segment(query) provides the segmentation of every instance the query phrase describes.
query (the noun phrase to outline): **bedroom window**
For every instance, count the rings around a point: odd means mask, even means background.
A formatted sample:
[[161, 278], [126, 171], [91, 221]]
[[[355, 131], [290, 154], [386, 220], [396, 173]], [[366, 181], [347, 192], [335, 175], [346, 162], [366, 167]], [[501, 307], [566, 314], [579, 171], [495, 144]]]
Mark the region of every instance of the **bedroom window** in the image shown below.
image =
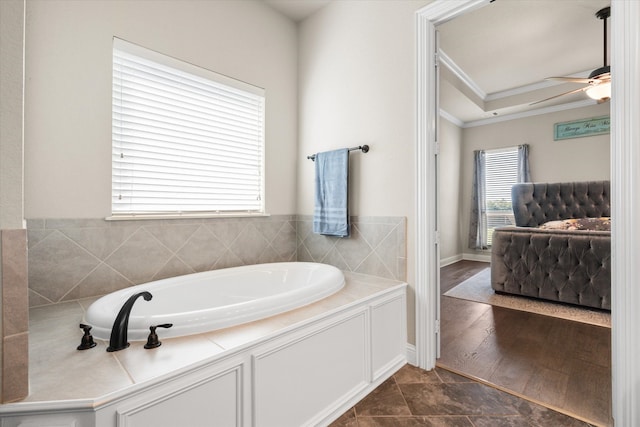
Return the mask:
[[264, 214], [264, 125], [265, 103], [264, 90], [118, 39], [114, 37], [113, 54], [112, 154], [112, 217], [145, 216], [168, 216], [238, 214]]
[[485, 218], [487, 241], [487, 246], [490, 247], [492, 243], [492, 236], [494, 228], [516, 224], [515, 223], [512, 207], [511, 196], [511, 187], [518, 182], [517, 172], [518, 156], [517, 147], [503, 150], [492, 150], [486, 152], [486, 188], [485, 201], [486, 207], [485, 214]]
[[474, 152], [474, 176], [469, 246], [473, 249], [487, 249], [491, 247], [493, 231], [496, 228], [515, 224], [511, 199], [511, 187], [517, 183], [530, 181], [530, 176], [528, 163], [528, 144], [496, 150], [481, 150]]

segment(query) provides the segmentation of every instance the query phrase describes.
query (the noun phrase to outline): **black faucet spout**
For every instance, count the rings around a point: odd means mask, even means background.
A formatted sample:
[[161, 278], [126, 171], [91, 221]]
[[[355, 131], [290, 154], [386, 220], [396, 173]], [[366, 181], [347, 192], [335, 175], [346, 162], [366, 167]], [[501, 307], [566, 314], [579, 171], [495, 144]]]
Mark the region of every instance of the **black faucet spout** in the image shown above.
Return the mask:
[[146, 291], [142, 291], [131, 296], [123, 305], [115, 319], [111, 333], [109, 346], [107, 349], [108, 352], [118, 351], [129, 347], [127, 336], [128, 332], [128, 325], [130, 313], [136, 300], [141, 296], [147, 301], [152, 300], [152, 294]]

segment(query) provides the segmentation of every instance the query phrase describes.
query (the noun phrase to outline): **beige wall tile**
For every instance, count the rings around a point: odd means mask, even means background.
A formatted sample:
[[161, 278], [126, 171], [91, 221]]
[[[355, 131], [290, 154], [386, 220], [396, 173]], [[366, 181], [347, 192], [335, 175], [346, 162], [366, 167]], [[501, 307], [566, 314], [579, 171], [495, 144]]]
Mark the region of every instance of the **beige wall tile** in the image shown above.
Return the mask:
[[29, 363], [28, 332], [3, 338], [3, 350], [4, 354], [2, 366], [2, 372], [3, 376], [2, 383], [2, 402], [6, 403], [24, 399], [29, 393], [29, 386], [28, 371]]
[[2, 252], [2, 314], [3, 336], [10, 336], [28, 331], [28, 282], [26, 230], [1, 230]]
[[29, 252], [29, 288], [52, 302], [57, 302], [91, 272], [101, 261], [60, 232], [56, 230], [31, 248]]
[[275, 215], [267, 218], [231, 218], [110, 222], [98, 219], [52, 219], [28, 221], [30, 242], [29, 267], [31, 306], [100, 295], [144, 282], [196, 272], [266, 262], [304, 261], [328, 263], [341, 269], [402, 280], [406, 279], [406, 219], [399, 217], [351, 217], [353, 235], [348, 240], [312, 234], [312, 216]]

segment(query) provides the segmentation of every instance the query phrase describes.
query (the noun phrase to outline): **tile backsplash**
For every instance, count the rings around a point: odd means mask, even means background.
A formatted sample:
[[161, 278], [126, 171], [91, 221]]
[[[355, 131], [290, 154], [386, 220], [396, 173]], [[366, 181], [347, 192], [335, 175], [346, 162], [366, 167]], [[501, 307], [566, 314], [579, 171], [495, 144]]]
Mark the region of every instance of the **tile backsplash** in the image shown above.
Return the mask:
[[101, 219], [32, 219], [27, 222], [28, 237], [29, 301], [31, 307], [102, 295], [137, 284], [178, 275], [249, 264], [290, 261], [316, 261], [334, 265], [345, 270], [406, 281], [406, 219], [396, 217], [352, 217], [352, 237], [343, 239], [316, 235], [311, 232], [311, 216], [275, 215], [269, 217], [122, 221], [108, 221]]
[[351, 234], [349, 238], [329, 237], [312, 233], [312, 216], [305, 216], [299, 215], [297, 230], [297, 261], [305, 261], [320, 262], [333, 265], [343, 270], [372, 275], [392, 279], [406, 281], [406, 219], [402, 217], [351, 217]]

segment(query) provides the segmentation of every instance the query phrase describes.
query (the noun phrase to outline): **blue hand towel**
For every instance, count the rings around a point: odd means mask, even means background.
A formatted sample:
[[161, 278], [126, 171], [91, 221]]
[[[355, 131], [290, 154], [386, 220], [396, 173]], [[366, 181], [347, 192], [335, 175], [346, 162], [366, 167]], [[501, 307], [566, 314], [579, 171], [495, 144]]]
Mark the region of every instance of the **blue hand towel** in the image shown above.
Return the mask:
[[315, 191], [315, 206], [313, 224], [313, 233], [331, 236], [348, 237], [350, 233], [348, 218], [348, 175], [349, 159], [348, 148], [315, 154], [315, 163], [316, 174]]

